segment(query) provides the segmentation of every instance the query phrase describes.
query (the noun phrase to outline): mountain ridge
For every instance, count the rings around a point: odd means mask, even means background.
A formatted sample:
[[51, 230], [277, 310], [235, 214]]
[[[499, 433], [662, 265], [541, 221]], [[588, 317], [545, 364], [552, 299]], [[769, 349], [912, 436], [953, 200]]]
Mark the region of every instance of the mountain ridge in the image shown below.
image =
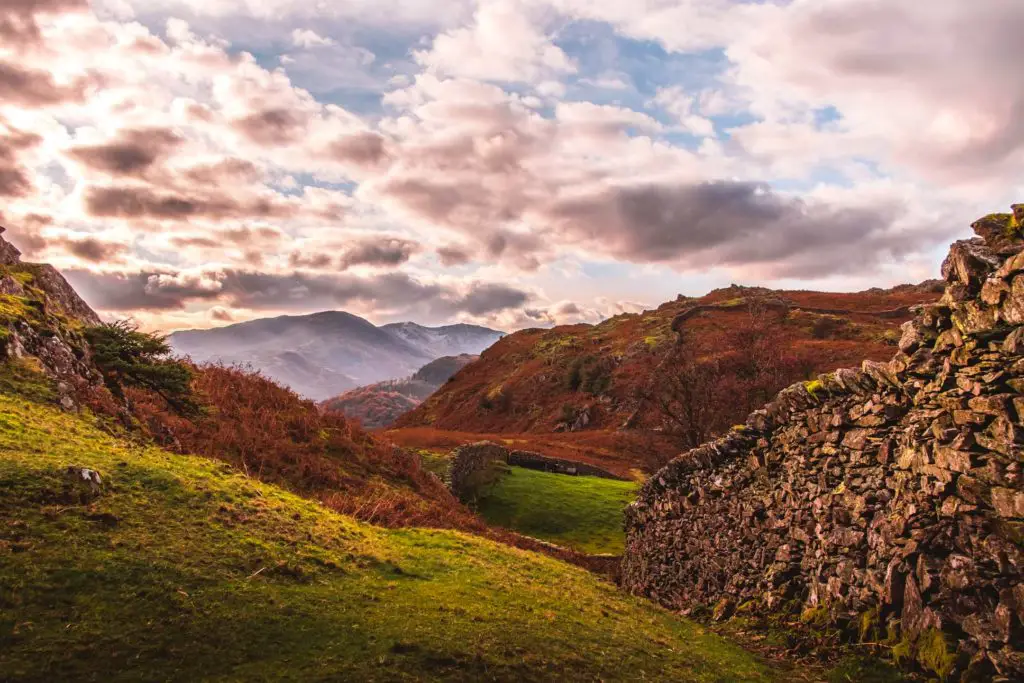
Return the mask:
[[440, 357], [465, 353], [477, 354], [505, 334], [500, 331], [476, 325], [460, 324], [430, 327], [411, 322], [392, 323], [378, 326], [359, 316], [343, 311], [322, 311], [305, 315], [286, 315], [258, 319], [210, 329], [177, 331], [167, 337], [174, 351], [199, 363], [207, 362], [246, 365], [314, 400], [324, 400], [354, 388], [412, 374], [423, 365]]

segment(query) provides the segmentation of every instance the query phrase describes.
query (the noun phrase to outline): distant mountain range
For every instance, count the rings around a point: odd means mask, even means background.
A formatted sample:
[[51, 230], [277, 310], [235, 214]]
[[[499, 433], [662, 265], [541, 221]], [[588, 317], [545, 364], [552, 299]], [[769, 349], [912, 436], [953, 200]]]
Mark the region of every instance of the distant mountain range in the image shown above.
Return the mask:
[[425, 327], [409, 321], [377, 326], [360, 317], [340, 310], [306, 315], [260, 319], [213, 329], [175, 332], [167, 338], [174, 352], [200, 363], [209, 362], [248, 365], [274, 380], [311, 399], [322, 400], [353, 388], [397, 377], [408, 377], [429, 362], [442, 357], [464, 354], [478, 354], [503, 336], [503, 332], [475, 325], [459, 324], [437, 327]]
[[323, 402], [323, 407], [344, 413], [347, 417], [358, 420], [366, 428], [388, 427], [403, 414], [414, 408], [436, 391], [465, 366], [477, 360], [479, 355], [462, 354], [457, 356], [448, 356], [437, 359], [422, 367], [411, 378], [390, 380], [356, 388]]

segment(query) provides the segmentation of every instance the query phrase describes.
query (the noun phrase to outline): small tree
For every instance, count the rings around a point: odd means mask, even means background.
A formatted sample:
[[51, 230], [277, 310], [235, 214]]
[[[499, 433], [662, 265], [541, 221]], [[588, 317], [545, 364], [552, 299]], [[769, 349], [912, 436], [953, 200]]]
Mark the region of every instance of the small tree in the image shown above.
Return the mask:
[[175, 411], [184, 414], [194, 414], [199, 412], [199, 407], [194, 399], [191, 388], [193, 373], [188, 365], [169, 357], [171, 350], [164, 336], [158, 334], [141, 332], [132, 322], [122, 320], [87, 328], [85, 334], [93, 353], [93, 360], [103, 376], [106, 387], [118, 398], [125, 399], [124, 388], [135, 387], [151, 391], [160, 396]]
[[680, 330], [681, 339], [661, 360], [651, 373], [652, 381], [639, 392], [639, 399], [653, 406], [663, 421], [665, 432], [685, 448], [694, 448], [728, 430], [730, 426], [744, 419], [748, 413], [771, 400], [777, 392], [789, 384], [805, 377], [811, 366], [789, 350], [779, 321], [773, 320], [769, 312], [755, 303], [749, 306], [750, 315], [743, 323], [729, 330], [721, 338], [701, 340]]

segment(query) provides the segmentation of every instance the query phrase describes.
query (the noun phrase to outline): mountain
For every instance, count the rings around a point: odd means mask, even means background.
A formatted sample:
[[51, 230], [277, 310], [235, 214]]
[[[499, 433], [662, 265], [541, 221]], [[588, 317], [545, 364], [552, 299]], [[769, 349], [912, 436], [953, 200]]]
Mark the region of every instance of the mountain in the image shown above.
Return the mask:
[[438, 389], [462, 368], [476, 360], [480, 357], [469, 353], [455, 356], [446, 356], [432, 361], [418, 370], [412, 377], [402, 380], [390, 380], [354, 389], [322, 402], [324, 408], [341, 412], [350, 418], [359, 420], [365, 428], [389, 427], [398, 417], [414, 408]]
[[[617, 430], [623, 427], [661, 431], [667, 427], [657, 396], [650, 395], [662, 384], [658, 380], [677, 367], [681, 350], [696, 349], [707, 363], [719, 364], [722, 382], [730, 378], [730, 355], [746, 353], [753, 338], [769, 338], [785, 361], [759, 390], [765, 399], [789, 383], [838, 366], [889, 357], [899, 338], [899, 325], [912, 317], [910, 306], [936, 300], [942, 290], [938, 282], [851, 293], [783, 291], [737, 286], [716, 290], [700, 298], [682, 297], [640, 314], [621, 314], [596, 325], [581, 324], [520, 331], [506, 336], [482, 353], [479, 361], [466, 368], [414, 410], [398, 419], [396, 426], [481, 433], [549, 433], [558, 431]], [[733, 389], [733, 396], [724, 396], [716, 424], [726, 428], [745, 416], [746, 389]], [[754, 320], [764, 329], [752, 330]]]
[[502, 332], [478, 326], [461, 324], [432, 328], [409, 322], [377, 326], [360, 317], [342, 311], [328, 311], [302, 316], [284, 316], [256, 320], [208, 330], [191, 330], [172, 333], [168, 340], [175, 352], [199, 363], [218, 363], [247, 365], [308, 398], [322, 400], [349, 389], [397, 377], [409, 376], [426, 363], [440, 357], [465, 353], [476, 354], [500, 338]]

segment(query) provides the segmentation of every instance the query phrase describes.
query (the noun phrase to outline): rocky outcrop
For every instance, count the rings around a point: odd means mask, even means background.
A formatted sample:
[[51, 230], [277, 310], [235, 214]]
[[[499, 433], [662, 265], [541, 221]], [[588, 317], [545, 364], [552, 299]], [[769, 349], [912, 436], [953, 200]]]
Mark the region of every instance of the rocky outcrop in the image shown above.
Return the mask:
[[82, 334], [82, 327], [100, 324], [100, 318], [79, 296], [56, 269], [49, 265], [22, 263], [17, 249], [0, 237], [0, 362], [31, 358], [34, 365], [53, 381], [59, 402], [67, 409], [75, 408], [77, 391], [86, 386], [99, 386], [100, 380], [89, 358], [88, 346]]
[[7, 230], [0, 225], [0, 266], [14, 265], [20, 263], [20, 251], [11, 244], [2, 238], [2, 234]]
[[889, 363], [865, 362], [859, 370], [841, 370], [789, 388], [723, 438], [678, 457], [649, 480], [627, 513], [627, 547], [623, 563], [623, 586], [675, 609], [714, 604], [725, 614], [733, 607], [767, 611], [798, 608], [865, 640], [890, 642], [896, 655], [912, 657], [941, 678], [964, 675], [964, 680], [1020, 680], [1024, 675], [1024, 477], [1024, 236], [1024, 206], [1015, 206], [1014, 213], [986, 217], [973, 226], [979, 237], [954, 244], [941, 270], [947, 286], [940, 302], [915, 308], [916, 317], [904, 325], [898, 353]]

